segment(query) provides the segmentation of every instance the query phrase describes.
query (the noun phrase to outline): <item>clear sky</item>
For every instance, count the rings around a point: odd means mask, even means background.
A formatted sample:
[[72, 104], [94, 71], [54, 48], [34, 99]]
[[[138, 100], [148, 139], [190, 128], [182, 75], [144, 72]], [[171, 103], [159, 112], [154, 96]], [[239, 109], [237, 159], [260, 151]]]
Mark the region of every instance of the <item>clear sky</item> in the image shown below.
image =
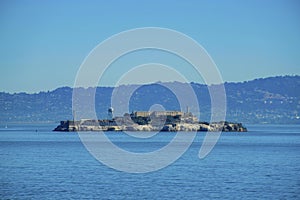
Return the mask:
[[300, 0], [279, 0], [223, 1], [214, 0], [176, 1], [171, 0], [129, 1], [116, 0], [104, 1], [30, 1], [0, 0], [0, 7], [0, 91], [13, 92], [34, 92], [51, 90], [63, 86], [73, 86], [77, 71], [84, 59], [93, 48], [102, 41], [111, 36], [125, 30], [142, 27], [162, 27], [177, 30], [193, 38], [207, 50], [219, 68], [224, 81], [242, 81], [262, 77], [281, 75], [300, 75]]

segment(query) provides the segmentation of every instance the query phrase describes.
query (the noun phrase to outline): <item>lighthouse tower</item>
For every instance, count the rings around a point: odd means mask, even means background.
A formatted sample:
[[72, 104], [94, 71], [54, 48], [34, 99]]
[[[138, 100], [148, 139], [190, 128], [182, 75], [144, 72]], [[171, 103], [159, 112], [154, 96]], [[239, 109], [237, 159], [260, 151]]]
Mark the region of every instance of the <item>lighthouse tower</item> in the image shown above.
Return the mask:
[[113, 119], [113, 108], [111, 107], [109, 108], [108, 109], [108, 119], [111, 120]]

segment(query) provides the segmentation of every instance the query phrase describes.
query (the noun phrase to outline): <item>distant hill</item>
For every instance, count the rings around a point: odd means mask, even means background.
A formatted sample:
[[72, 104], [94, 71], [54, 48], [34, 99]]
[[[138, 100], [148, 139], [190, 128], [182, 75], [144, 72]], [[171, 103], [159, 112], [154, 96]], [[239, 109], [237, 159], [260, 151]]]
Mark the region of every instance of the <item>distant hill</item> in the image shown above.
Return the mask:
[[[235, 122], [250, 123], [287, 123], [300, 124], [300, 76], [281, 76], [259, 79], [237, 83], [225, 83], [227, 99], [227, 113], [226, 120]], [[44, 92], [40, 92], [35, 94], [19, 93], [11, 94], [0, 91], [0, 122], [4, 123], [17, 122], [57, 121], [69, 119], [72, 119], [72, 88], [68, 87], [63, 87], [52, 91]], [[151, 84], [141, 86], [134, 92], [130, 100], [129, 110], [148, 110], [154, 104], [161, 104], [168, 110], [176, 110], [180, 109], [178, 101], [172, 92], [166, 88], [158, 84]], [[202, 84], [190, 83], [195, 92], [200, 103], [200, 121], [208, 121], [210, 118], [210, 98], [207, 85]], [[99, 118], [105, 118], [107, 115], [107, 108], [110, 107], [110, 97], [114, 88], [110, 87], [98, 87], [96, 91], [96, 111]], [[184, 87], [184, 83], [172, 82], [173, 86], [179, 89]], [[84, 93], [90, 89], [82, 89]], [[131, 86], [121, 86], [124, 87], [133, 87]]]

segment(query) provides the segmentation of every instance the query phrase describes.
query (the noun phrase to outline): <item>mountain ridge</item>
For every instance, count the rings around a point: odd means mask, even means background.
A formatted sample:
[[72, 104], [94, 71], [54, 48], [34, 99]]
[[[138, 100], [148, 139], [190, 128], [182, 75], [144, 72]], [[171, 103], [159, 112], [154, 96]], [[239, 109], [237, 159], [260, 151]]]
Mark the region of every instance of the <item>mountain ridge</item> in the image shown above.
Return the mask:
[[[227, 101], [227, 107], [226, 120], [245, 123], [273, 123], [278, 124], [282, 123], [299, 124], [300, 106], [300, 76], [296, 75], [294, 76], [281, 76], [262, 78], [241, 82], [225, 82], [224, 85], [226, 91]], [[61, 120], [72, 119], [72, 88], [66, 86], [50, 91], [30, 94], [23, 92], [13, 94], [4, 92], [0, 92], [0, 100], [1, 104], [0, 109], [0, 123], [25, 122], [50, 121], [56, 122]], [[181, 109], [175, 95], [157, 83], [143, 85], [134, 85], [139, 87], [134, 92], [130, 100], [129, 110], [149, 110], [152, 104], [161, 104], [167, 110], [176, 110]], [[210, 97], [207, 85], [193, 82], [190, 84], [194, 91], [198, 99], [201, 112], [199, 118], [203, 121], [210, 121]], [[107, 109], [110, 105], [110, 97], [115, 87], [96, 87], [96, 103], [95, 107], [98, 118], [106, 118]], [[186, 83], [174, 82], [170, 82], [173, 86], [180, 89]], [[81, 88], [84, 93], [93, 88]], [[133, 85], [125, 85], [117, 87], [133, 87]]]

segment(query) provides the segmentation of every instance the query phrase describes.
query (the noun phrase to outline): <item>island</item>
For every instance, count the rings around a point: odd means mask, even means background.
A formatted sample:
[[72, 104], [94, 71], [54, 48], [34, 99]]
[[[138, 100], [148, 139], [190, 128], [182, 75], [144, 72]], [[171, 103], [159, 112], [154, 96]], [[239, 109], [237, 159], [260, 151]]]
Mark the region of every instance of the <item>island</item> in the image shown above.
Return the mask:
[[120, 117], [112, 117], [113, 108], [108, 108], [108, 119], [91, 119], [71, 120], [61, 121], [60, 123], [53, 131], [75, 132], [80, 131], [152, 131], [173, 132], [182, 131], [187, 132], [191, 131], [208, 132], [214, 132], [218, 131], [229, 132], [247, 132], [247, 128], [242, 125], [242, 123], [234, 123], [225, 121], [208, 123], [199, 121], [191, 112], [171, 111], [137, 111], [130, 113], [132, 114], [127, 113]]

